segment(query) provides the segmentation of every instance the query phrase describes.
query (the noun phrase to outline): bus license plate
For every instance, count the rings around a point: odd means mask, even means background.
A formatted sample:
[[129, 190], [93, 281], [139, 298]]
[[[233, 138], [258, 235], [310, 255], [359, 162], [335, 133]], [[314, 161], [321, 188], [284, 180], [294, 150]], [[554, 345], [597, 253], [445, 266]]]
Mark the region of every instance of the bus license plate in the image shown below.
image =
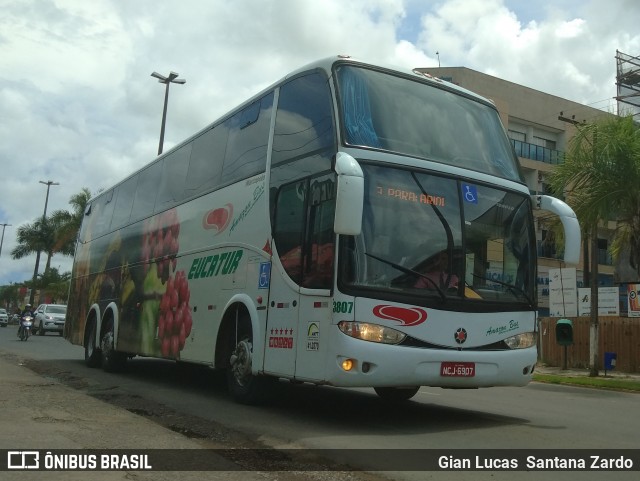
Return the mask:
[[441, 362], [441, 376], [448, 377], [475, 377], [475, 362]]

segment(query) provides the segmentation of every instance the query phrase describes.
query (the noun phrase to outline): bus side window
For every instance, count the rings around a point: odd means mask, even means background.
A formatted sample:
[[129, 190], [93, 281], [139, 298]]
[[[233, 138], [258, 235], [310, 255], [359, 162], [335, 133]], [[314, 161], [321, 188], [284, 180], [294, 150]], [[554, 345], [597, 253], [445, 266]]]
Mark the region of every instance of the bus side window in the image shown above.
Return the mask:
[[108, 232], [110, 226], [114, 208], [114, 191], [117, 191], [117, 187], [100, 196], [96, 203], [100, 206], [99, 213], [96, 217], [94, 226], [93, 237], [98, 237]]
[[149, 216], [153, 211], [154, 206], [162, 169], [163, 158], [147, 167], [140, 172], [134, 201], [130, 219], [132, 221], [139, 220]]
[[305, 207], [308, 181], [304, 180], [281, 187], [277, 196], [273, 239], [282, 264], [289, 277], [296, 283], [300, 285], [302, 270], [302, 249], [305, 221]]
[[138, 175], [136, 175], [126, 180], [120, 187], [119, 186], [117, 197], [115, 201], [115, 205], [113, 217], [111, 223], [111, 229], [117, 229], [127, 224], [129, 220], [137, 187]]
[[228, 129], [228, 138], [222, 174], [222, 182], [226, 183], [246, 178], [266, 170], [267, 150], [273, 103], [273, 91], [225, 121], [223, 125]]
[[303, 276], [301, 286], [309, 288], [315, 288], [330, 289], [333, 281], [333, 267], [335, 236], [333, 228], [335, 213], [335, 195], [336, 187], [335, 174], [331, 173], [311, 180], [308, 204], [307, 238], [305, 242], [303, 257]]
[[187, 198], [200, 193], [208, 192], [221, 184], [222, 171], [227, 142], [228, 131], [223, 122], [205, 132], [194, 140], [185, 185], [184, 197]]
[[335, 147], [335, 137], [333, 123], [332, 99], [327, 80], [325, 76], [317, 72], [314, 72], [294, 79], [282, 86], [280, 90], [272, 151], [272, 164], [276, 165], [290, 160], [297, 159], [314, 154], [322, 150], [330, 149]]
[[177, 205], [183, 198], [185, 180], [193, 143], [188, 143], [177, 150], [172, 152], [165, 157], [155, 205], [155, 212], [158, 213]]
[[330, 289], [332, 284], [335, 235], [333, 231], [333, 221], [335, 214], [335, 173], [289, 184], [282, 187], [277, 195], [274, 227], [274, 241], [282, 264], [289, 277], [302, 287]]

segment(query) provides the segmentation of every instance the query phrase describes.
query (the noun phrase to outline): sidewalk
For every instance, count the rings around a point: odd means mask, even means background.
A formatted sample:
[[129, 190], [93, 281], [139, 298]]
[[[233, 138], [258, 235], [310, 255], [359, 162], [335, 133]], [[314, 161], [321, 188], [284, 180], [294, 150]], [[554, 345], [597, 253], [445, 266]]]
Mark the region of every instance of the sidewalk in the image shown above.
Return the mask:
[[[165, 428], [145, 418], [103, 402], [52, 380], [42, 377], [10, 360], [0, 357], [0, 450], [28, 450], [93, 449], [99, 450], [120, 449], [134, 449], [138, 452], [147, 449], [189, 449], [222, 447], [202, 444]], [[11, 470], [0, 473], [4, 481], [44, 480], [48, 481], [65, 480], [176, 480], [176, 472], [148, 471], [37, 471]], [[261, 481], [273, 479], [276, 474], [235, 471], [199, 472], [184, 471], [179, 474], [180, 481], [214, 480]], [[6, 466], [6, 460], [2, 460], [2, 466]]]
[[[564, 370], [560, 367], [552, 366], [547, 366], [541, 363], [537, 363], [534, 374], [544, 374], [571, 377], [587, 377], [591, 374], [589, 369], [578, 369], [572, 368]], [[625, 373], [614, 370], [605, 372], [602, 368], [599, 372], [599, 378], [609, 378], [631, 380], [640, 382], [640, 373]]]

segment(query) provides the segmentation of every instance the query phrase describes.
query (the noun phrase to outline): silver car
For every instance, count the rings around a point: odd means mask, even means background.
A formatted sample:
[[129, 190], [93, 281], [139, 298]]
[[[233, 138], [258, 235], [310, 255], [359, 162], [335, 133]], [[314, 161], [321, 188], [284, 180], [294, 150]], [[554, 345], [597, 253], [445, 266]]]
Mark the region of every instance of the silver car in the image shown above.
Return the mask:
[[8, 315], [6, 309], [0, 308], [0, 327], [7, 327], [8, 323]]
[[43, 335], [47, 332], [58, 332], [61, 336], [63, 333], [66, 317], [67, 305], [51, 304], [42, 304], [36, 309], [33, 329], [34, 333], [38, 333], [39, 335]]

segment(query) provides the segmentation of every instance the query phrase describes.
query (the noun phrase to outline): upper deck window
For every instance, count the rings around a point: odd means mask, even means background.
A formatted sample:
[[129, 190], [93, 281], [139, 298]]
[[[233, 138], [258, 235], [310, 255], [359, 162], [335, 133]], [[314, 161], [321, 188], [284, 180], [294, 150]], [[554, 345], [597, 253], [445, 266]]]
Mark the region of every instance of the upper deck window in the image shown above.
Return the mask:
[[404, 78], [379, 71], [341, 64], [336, 70], [338, 81], [344, 142], [351, 145], [391, 151], [414, 157], [423, 158], [512, 180], [522, 182], [518, 164], [496, 110], [489, 105], [453, 91], [431, 85], [417, 79]]

